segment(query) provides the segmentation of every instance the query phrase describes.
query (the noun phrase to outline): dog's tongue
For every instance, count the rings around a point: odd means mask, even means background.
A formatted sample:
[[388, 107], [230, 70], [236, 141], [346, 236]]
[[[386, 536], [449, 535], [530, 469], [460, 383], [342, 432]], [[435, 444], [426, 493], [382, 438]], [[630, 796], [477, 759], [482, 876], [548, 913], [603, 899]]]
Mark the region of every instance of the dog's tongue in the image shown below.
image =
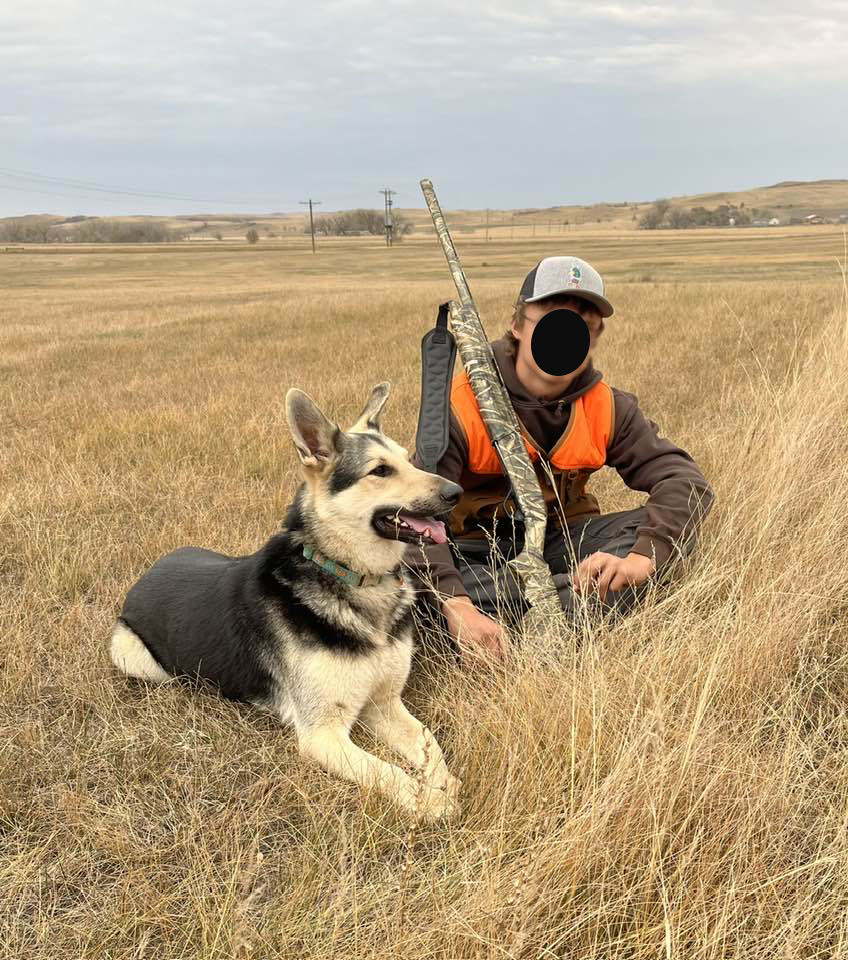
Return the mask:
[[405, 522], [415, 531], [430, 537], [436, 543], [447, 543], [447, 537], [444, 522], [435, 519], [430, 517], [423, 518], [411, 516], [401, 512], [398, 516]]

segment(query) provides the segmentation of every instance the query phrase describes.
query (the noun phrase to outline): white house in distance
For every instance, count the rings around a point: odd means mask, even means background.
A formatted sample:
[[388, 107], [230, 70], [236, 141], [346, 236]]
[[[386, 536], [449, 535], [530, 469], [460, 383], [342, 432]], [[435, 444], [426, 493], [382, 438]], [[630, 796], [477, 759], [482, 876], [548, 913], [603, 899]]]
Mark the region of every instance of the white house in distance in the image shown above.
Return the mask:
[[817, 214], [811, 214], [803, 218], [803, 223], [808, 224], [820, 224], [824, 223], [824, 219], [821, 215]]

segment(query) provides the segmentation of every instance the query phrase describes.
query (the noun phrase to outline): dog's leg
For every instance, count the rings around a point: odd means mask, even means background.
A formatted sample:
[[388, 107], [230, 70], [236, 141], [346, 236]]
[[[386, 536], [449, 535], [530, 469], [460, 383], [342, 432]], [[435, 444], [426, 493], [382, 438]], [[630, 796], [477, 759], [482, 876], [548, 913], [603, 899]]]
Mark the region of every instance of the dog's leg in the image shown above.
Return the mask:
[[119, 621], [115, 625], [111, 637], [111, 658], [116, 667], [129, 676], [154, 682], [163, 682], [173, 678], [157, 663], [138, 635], [123, 623]]
[[374, 697], [363, 709], [360, 720], [373, 736], [407, 759], [415, 768], [423, 771], [425, 780], [433, 786], [446, 790], [453, 798], [458, 795], [460, 782], [449, 773], [440, 746], [431, 732], [409, 712], [398, 695], [390, 694], [384, 697]]
[[376, 787], [408, 811], [427, 820], [432, 821], [455, 812], [456, 805], [453, 797], [428, 783], [419, 784], [403, 770], [361, 749], [350, 740], [349, 733], [344, 724], [338, 722], [297, 730], [299, 753], [313, 760], [332, 773], [366, 787]]

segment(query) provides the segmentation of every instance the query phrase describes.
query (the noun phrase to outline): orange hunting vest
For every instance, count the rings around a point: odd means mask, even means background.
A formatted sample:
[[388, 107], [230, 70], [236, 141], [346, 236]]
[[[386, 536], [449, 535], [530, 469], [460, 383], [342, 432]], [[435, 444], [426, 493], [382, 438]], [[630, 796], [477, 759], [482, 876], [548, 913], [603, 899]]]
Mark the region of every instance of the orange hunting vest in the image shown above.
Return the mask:
[[[600, 512], [597, 501], [584, 490], [589, 476], [605, 464], [607, 448], [612, 439], [614, 426], [614, 401], [611, 388], [602, 379], [585, 393], [571, 402], [569, 419], [561, 435], [550, 452], [543, 451], [529, 435], [519, 417], [519, 422], [526, 449], [539, 479], [548, 507], [553, 508], [558, 501], [566, 518]], [[509, 488], [494, 446], [491, 442], [466, 372], [462, 371], [453, 379], [451, 389], [451, 409], [464, 430], [468, 445], [468, 458], [461, 482], [466, 491], [451, 516], [451, 527], [455, 535], [467, 534], [474, 526], [473, 521], [483, 521], [512, 512], [505, 503]], [[555, 492], [541, 462], [549, 464], [559, 491]]]

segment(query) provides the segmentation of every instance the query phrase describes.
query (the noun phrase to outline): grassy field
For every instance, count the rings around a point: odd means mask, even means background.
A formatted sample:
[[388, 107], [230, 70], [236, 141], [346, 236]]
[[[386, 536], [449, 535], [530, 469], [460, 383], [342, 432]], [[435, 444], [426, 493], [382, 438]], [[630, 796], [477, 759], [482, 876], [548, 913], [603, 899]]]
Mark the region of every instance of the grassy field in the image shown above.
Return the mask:
[[[437, 735], [463, 785], [463, 814], [448, 825], [411, 827], [385, 802], [300, 763], [290, 734], [251, 709], [172, 686], [149, 688], [115, 675], [107, 655], [108, 633], [128, 586], [160, 554], [187, 542], [235, 553], [253, 551], [276, 529], [299, 480], [282, 404], [289, 386], [303, 387], [345, 427], [353, 421], [374, 382], [392, 380], [386, 431], [411, 448], [418, 411], [420, 340], [452, 286], [436, 243], [421, 237], [388, 250], [375, 240], [325, 242], [314, 257], [302, 239], [269, 247], [32, 248], [0, 254], [0, 942], [9, 958], [542, 958], [827, 958], [848, 956], [848, 600], [848, 466], [848, 321], [842, 273], [843, 233], [826, 228], [649, 234], [582, 230], [572, 237], [492, 243], [457, 237], [488, 333], [501, 335], [523, 275], [542, 255], [572, 251], [602, 269], [615, 307], [595, 360], [611, 384], [636, 393], [644, 412], [699, 462], [718, 495], [695, 559], [677, 588], [558, 662], [518, 654], [504, 672], [472, 675], [421, 657], [404, 698]], [[634, 507], [646, 499], [605, 470], [594, 487], [605, 511]]]

